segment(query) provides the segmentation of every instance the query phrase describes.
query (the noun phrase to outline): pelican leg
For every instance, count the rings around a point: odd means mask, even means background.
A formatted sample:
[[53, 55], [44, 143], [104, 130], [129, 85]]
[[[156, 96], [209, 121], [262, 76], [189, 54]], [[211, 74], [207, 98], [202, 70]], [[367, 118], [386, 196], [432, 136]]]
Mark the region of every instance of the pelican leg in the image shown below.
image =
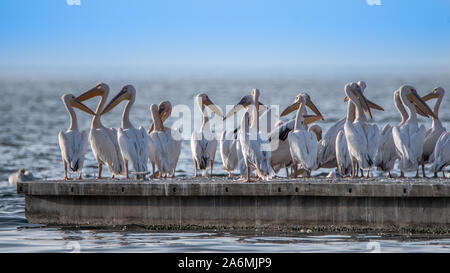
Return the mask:
[[306, 175], [307, 178], [311, 178], [311, 171], [310, 170], [306, 170], [307, 177]]
[[81, 170], [78, 178], [78, 180], [82, 180], [82, 172]]
[[64, 161], [64, 180], [69, 180], [67, 173], [67, 163], [68, 162]]
[[103, 164], [102, 163], [98, 163], [99, 165], [98, 171], [98, 175], [97, 179], [102, 179], [103, 178], [102, 175], [102, 166]]
[[210, 177], [214, 176], [213, 175], [213, 168], [214, 162], [215, 161], [211, 160], [210, 165]]
[[231, 171], [228, 171], [228, 177], [232, 177], [232, 175]]
[[362, 179], [364, 176], [363, 168], [362, 170], [360, 167], [361, 177]]
[[247, 170], [247, 182], [251, 182], [250, 177], [250, 168], [248, 165]]
[[367, 170], [367, 172], [366, 179], [370, 178], [370, 170], [371, 169]]
[[125, 164], [126, 178], [129, 179], [129, 175], [128, 164], [128, 160], [125, 160]]
[[155, 164], [153, 163], [151, 163], [152, 167], [152, 176], [150, 177], [155, 178], [156, 178], [155, 175], [156, 177], [155, 170]]
[[194, 159], [195, 174], [194, 177], [198, 177], [197, 171], [198, 165], [196, 160]]
[[436, 172], [434, 172], [434, 174], [433, 178], [438, 178], [438, 173]]
[[176, 171], [174, 167], [172, 174], [170, 178], [175, 178], [175, 171]]
[[292, 174], [293, 178], [297, 178], [298, 176], [298, 167], [296, 163], [295, 163], [292, 168], [293, 168], [293, 170]]
[[406, 178], [404, 175], [404, 173], [405, 172], [401, 171], [401, 174], [399, 178]]
[[416, 174], [415, 178], [419, 178], [419, 169], [416, 170]]
[[426, 175], [424, 163], [422, 163], [422, 169], [423, 177], [426, 178], [428, 177]]
[[289, 172], [287, 167], [285, 168], [286, 172], [286, 177], [289, 177]]
[[390, 172], [389, 170], [388, 175], [389, 178], [393, 178]]

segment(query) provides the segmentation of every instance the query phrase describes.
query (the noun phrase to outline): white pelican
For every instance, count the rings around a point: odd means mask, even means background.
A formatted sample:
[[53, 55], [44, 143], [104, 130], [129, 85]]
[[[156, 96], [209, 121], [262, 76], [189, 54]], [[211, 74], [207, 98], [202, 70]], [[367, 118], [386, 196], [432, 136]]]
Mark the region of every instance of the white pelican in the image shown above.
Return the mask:
[[444, 178], [446, 177], [444, 172], [444, 168], [449, 165], [450, 165], [450, 133], [448, 132], [444, 132], [437, 141], [434, 152], [432, 155], [434, 159], [433, 163], [431, 168], [433, 172], [437, 173], [438, 171], [442, 171], [443, 177]]
[[[426, 131], [425, 139], [423, 146], [423, 153], [422, 158], [420, 162], [422, 166], [423, 177], [426, 177], [424, 165], [433, 161], [431, 157], [430, 157], [434, 150], [436, 143], [442, 134], [442, 133], [446, 132], [446, 128], [444, 127], [439, 119], [432, 117], [432, 127]], [[423, 101], [427, 101], [434, 98], [437, 98], [433, 111], [436, 117], [438, 116], [439, 109], [445, 93], [444, 89], [442, 87], [438, 87], [433, 89], [430, 93], [422, 97]], [[437, 177], [437, 173], [435, 172], [433, 177]]]
[[[239, 139], [244, 159], [245, 164], [247, 168], [247, 182], [250, 182], [250, 167], [254, 168], [259, 179], [265, 179], [273, 177], [274, 173], [270, 163], [271, 152], [269, 151], [270, 146], [268, 141], [261, 138], [259, 130], [259, 120], [258, 115], [260, 90], [256, 89], [252, 89], [252, 101], [253, 107], [246, 111], [241, 121], [241, 127]], [[250, 126], [250, 116], [249, 111], [252, 111], [252, 122]]]
[[208, 116], [205, 109], [205, 105], [209, 107], [213, 112], [223, 118], [223, 114], [221, 112], [209, 98], [207, 95], [202, 93], [197, 95], [196, 97], [198, 105], [202, 113], [203, 118], [203, 122], [200, 131], [193, 131], [191, 138], [191, 147], [193, 158], [195, 170], [195, 177], [197, 177], [197, 169], [206, 170], [209, 164], [210, 170], [210, 177], [212, 177], [213, 167], [217, 145], [217, 140], [215, 134], [211, 133], [210, 126]]
[[58, 135], [59, 140], [59, 144], [64, 165], [64, 178], [65, 180], [69, 179], [67, 175], [68, 166], [72, 172], [79, 172], [79, 176], [78, 179], [82, 179], [82, 172], [85, 154], [88, 146], [88, 137], [86, 131], [79, 131], [78, 126], [77, 117], [73, 107], [77, 108], [92, 115], [96, 115], [93, 111], [76, 99], [75, 95], [69, 94], [65, 94], [61, 98], [70, 116], [70, 125], [66, 132], [60, 131]]
[[317, 137], [314, 132], [306, 130], [303, 116], [306, 111], [306, 100], [304, 94], [299, 94], [296, 99], [295, 103], [299, 104], [296, 116], [295, 123], [293, 130], [288, 134], [288, 138], [290, 153], [293, 163], [294, 173], [293, 175], [296, 179], [297, 175], [297, 165], [299, 164], [301, 168], [306, 170], [306, 174], [309, 179], [311, 171], [317, 168], [317, 152], [318, 146]]
[[[229, 177], [233, 176], [231, 172], [237, 168], [240, 170], [241, 175], [247, 175], [247, 170], [245, 166], [243, 157], [238, 138], [240, 127], [228, 132], [225, 129], [222, 133], [219, 142], [219, 148], [222, 159], [222, 163], [223, 165], [222, 169], [228, 172]], [[228, 112], [224, 118], [224, 120], [231, 116], [240, 110], [248, 107], [251, 103], [252, 99], [251, 95], [247, 95], [242, 97], [238, 103]], [[266, 109], [266, 106], [260, 102], [259, 111], [262, 111]], [[265, 112], [271, 117], [271, 109]], [[268, 123], [273, 119], [267, 119]], [[271, 128], [269, 123], [267, 128]]]
[[149, 140], [149, 146], [150, 150], [149, 154], [149, 158], [152, 165], [153, 177], [155, 177], [155, 165], [157, 165], [160, 177], [171, 175], [172, 178], [175, 177], [176, 166], [178, 161], [181, 150], [181, 137], [178, 131], [164, 127], [163, 121], [169, 117], [171, 113], [172, 107], [170, 101], [162, 101], [157, 108], [157, 106], [153, 104], [150, 106], [150, 110], [153, 122], [152, 127], [155, 130], [148, 134]]
[[[366, 178], [368, 178], [370, 174], [370, 169], [374, 163], [376, 151], [378, 146], [379, 131], [377, 126], [368, 124], [364, 114], [363, 110], [367, 111], [371, 119], [372, 115], [367, 100], [364, 96], [359, 85], [355, 83], [349, 83], [345, 85], [345, 92], [350, 101], [348, 102], [347, 115], [344, 127], [344, 131], [347, 142], [348, 149], [352, 163], [352, 178], [356, 177], [356, 173], [359, 168], [368, 170]], [[352, 112], [355, 111], [355, 120], [353, 121]]]
[[[275, 172], [277, 172], [282, 168], [290, 167], [292, 163], [288, 138], [289, 133], [294, 130], [296, 119], [291, 119], [273, 130], [269, 135], [269, 139], [272, 148], [271, 157], [271, 165]], [[295, 98], [293, 103], [283, 110], [280, 116], [285, 116], [294, 111], [300, 108], [299, 96], [303, 97], [305, 101], [305, 105], [313, 111], [316, 115], [306, 115], [306, 107], [302, 117], [305, 126], [319, 120], [323, 120], [323, 116], [311, 100], [309, 95], [305, 93], [301, 93]], [[317, 134], [318, 136], [320, 128], [320, 139], [322, 131], [319, 126], [314, 126], [311, 130]]]
[[[419, 128], [415, 107], [419, 108], [427, 115], [433, 116], [437, 118], [426, 103], [419, 96], [414, 88], [408, 85], [403, 85], [398, 89], [401, 101], [405, 105], [409, 108], [410, 114], [405, 123], [399, 126], [393, 127], [392, 132], [393, 137], [396, 149], [400, 156], [399, 167], [401, 171], [401, 178], [405, 177], [403, 171], [414, 170], [418, 171], [418, 165], [423, 153], [423, 142], [425, 137], [426, 131], [422, 124]], [[415, 176], [418, 177], [418, 172]]]
[[101, 121], [101, 115], [109, 93], [109, 86], [103, 83], [99, 83], [93, 88], [89, 90], [76, 98], [80, 101], [83, 101], [98, 96], [102, 96], [97, 107], [95, 116], [92, 118], [90, 133], [90, 139], [91, 147], [99, 167], [98, 172], [98, 179], [102, 179], [102, 168], [103, 164], [107, 165], [114, 179], [115, 175], [120, 175], [124, 174], [125, 169], [117, 137], [117, 131], [112, 128], [108, 128], [104, 127]]
[[352, 164], [350, 156], [348, 150], [347, 141], [346, 139], [344, 130], [343, 129], [338, 132], [338, 133], [336, 137], [335, 152], [336, 150], [336, 159], [337, 167], [339, 174], [343, 177], [351, 175], [352, 168]]
[[144, 178], [144, 177], [148, 170], [147, 165], [149, 154], [149, 145], [147, 133], [141, 125], [137, 130], [130, 121], [129, 116], [131, 109], [134, 104], [136, 97], [136, 93], [135, 88], [131, 85], [126, 85], [121, 90], [109, 103], [102, 112], [101, 115], [102, 115], [108, 112], [118, 105], [121, 101], [128, 100], [124, 108], [122, 116], [121, 128], [118, 129], [117, 134], [117, 138], [119, 145], [121, 154], [124, 162], [126, 178], [129, 178], [129, 169], [128, 164], [131, 163], [134, 171], [138, 178]]
[[[346, 117], [343, 117], [330, 127], [325, 134], [322, 139], [319, 143], [318, 156], [318, 160], [319, 168], [333, 168], [337, 166], [336, 155], [336, 139], [339, 132], [344, 129], [344, 126], [346, 121]], [[384, 109], [378, 105], [367, 99], [370, 108], [382, 111], [384, 111]], [[364, 81], [360, 81], [356, 83], [360, 88], [362, 93], [364, 93], [366, 87], [366, 83]], [[353, 121], [355, 115], [353, 111], [352, 116]], [[348, 101], [348, 98], [345, 98], [344, 101]]]

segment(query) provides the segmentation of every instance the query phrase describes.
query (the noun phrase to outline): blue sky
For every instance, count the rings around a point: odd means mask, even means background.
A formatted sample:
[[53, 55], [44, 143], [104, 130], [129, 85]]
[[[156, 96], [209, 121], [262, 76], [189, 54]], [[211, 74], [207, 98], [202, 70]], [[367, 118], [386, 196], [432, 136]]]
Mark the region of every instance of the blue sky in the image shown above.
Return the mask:
[[116, 74], [127, 73], [207, 73], [214, 71], [228, 73], [248, 71], [308, 72], [345, 71], [403, 71], [407, 72], [450, 71], [450, 1], [444, 0], [425, 1], [403, 0], [381, 0], [381, 5], [368, 5], [366, 0], [267, 1], [263, 0], [167, 0], [163, 1], [135, 0], [80, 0], [80, 5], [68, 5], [66, 0], [0, 0], [0, 72], [4, 74], [13, 73], [71, 73], [76, 72]]

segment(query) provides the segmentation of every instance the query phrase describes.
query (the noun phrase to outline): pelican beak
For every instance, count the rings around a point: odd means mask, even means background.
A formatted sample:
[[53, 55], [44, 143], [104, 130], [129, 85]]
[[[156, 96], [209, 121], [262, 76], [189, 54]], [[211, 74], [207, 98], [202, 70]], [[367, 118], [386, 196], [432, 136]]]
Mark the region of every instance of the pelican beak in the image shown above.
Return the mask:
[[422, 100], [426, 102], [427, 101], [431, 99], [438, 98], [439, 98], [439, 96], [434, 90], [432, 91], [428, 94], [422, 97]]
[[425, 114], [433, 117], [436, 119], [438, 119], [434, 113], [426, 103], [417, 93], [418, 92], [413, 91], [407, 95], [407, 98], [414, 104], [416, 108], [418, 108]]
[[93, 88], [85, 92], [79, 96], [78, 95], [77, 100], [81, 102], [97, 96], [101, 96], [102, 94], [102, 89], [106, 87], [106, 85], [104, 84], [98, 84]]
[[95, 112], [94, 112], [89, 108], [78, 100], [76, 99], [71, 102], [71, 106], [79, 109], [89, 114], [94, 115], [95, 115]]
[[366, 98], [359, 88], [357, 89], [352, 89], [353, 92], [359, 99], [361, 106], [364, 110], [369, 116], [372, 120], [373, 118], [369, 105], [369, 104]]
[[300, 104], [299, 100], [296, 99], [293, 103], [284, 109], [280, 115], [281, 116], [285, 116], [294, 111], [298, 109], [300, 105]]
[[318, 117], [319, 115], [322, 120], [324, 119], [322, 115], [318, 109], [313, 102], [309, 99], [307, 99], [306, 102], [306, 106], [312, 110]]
[[[384, 111], [384, 108], [383, 108], [375, 103], [367, 99], [366, 98], [369, 108], [378, 110], [383, 111]], [[345, 102], [347, 102], [349, 100], [348, 96], [345, 96], [344, 101]]]
[[[225, 116], [223, 119], [224, 120], [228, 118], [236, 113], [242, 109], [246, 107], [251, 103], [243, 97]], [[261, 104], [260, 107], [261, 109]]]
[[102, 115], [110, 111], [111, 110], [121, 102], [121, 101], [129, 99], [127, 100], [129, 100], [131, 96], [130, 93], [127, 92], [127, 89], [123, 88], [108, 104], [104, 109], [101, 114]]
[[304, 125], [307, 125], [315, 122], [321, 120], [323, 120], [323, 117], [320, 115], [303, 115], [304, 121]]
[[210, 97], [207, 97], [203, 100], [203, 104], [207, 106], [217, 115], [223, 118], [224, 118], [223, 114], [219, 108], [208, 98]]

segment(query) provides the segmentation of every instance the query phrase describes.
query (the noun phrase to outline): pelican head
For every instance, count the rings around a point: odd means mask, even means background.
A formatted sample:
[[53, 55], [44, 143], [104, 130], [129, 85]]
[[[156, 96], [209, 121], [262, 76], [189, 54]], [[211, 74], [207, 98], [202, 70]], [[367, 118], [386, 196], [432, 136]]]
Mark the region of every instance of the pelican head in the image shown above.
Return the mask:
[[404, 85], [399, 88], [400, 95], [403, 101], [404, 96], [409, 102], [410, 102], [419, 110], [424, 113], [427, 117], [431, 116], [437, 119], [439, 119], [438, 118], [426, 103], [418, 94], [415, 88], [409, 85]]
[[73, 107], [77, 108], [89, 114], [94, 115], [95, 115], [95, 112], [94, 112], [88, 107], [79, 101], [74, 95], [70, 94], [64, 94], [61, 98], [65, 104], [65, 105], [69, 105]]
[[82, 101], [84, 101], [97, 96], [102, 96], [106, 93], [109, 93], [109, 87], [107, 84], [103, 83], [98, 83], [95, 87], [85, 92], [79, 96], [78, 95], [77, 100]]
[[[322, 115], [318, 109], [315, 105], [311, 100], [309, 95], [306, 93], [299, 93], [291, 104], [287, 108], [283, 110], [280, 116], [284, 116], [298, 109], [299, 109], [302, 100], [305, 102], [306, 106], [312, 110], [317, 116], [317, 120], [324, 119]], [[305, 122], [306, 124], [306, 119]]]
[[210, 108], [213, 112], [223, 118], [223, 115], [221, 111], [209, 98], [205, 93], [201, 93], [196, 96], [197, 103], [202, 110], [202, 114], [204, 107], [202, 106], [206, 106]]
[[308, 130], [308, 131], [313, 132], [315, 133], [317, 141], [319, 142], [322, 138], [322, 130], [320, 126], [316, 124], [314, 125], [312, 125]]
[[422, 97], [422, 100], [426, 102], [427, 101], [431, 99], [438, 98], [444, 96], [445, 92], [443, 88], [441, 87], [436, 87], [428, 94]]
[[[228, 118], [242, 109], [247, 108], [252, 102], [253, 104], [253, 95], [255, 91], [255, 95], [259, 96], [260, 93], [258, 89], [253, 89], [250, 95], [243, 96], [237, 104], [225, 115], [224, 120]], [[261, 111], [267, 109], [267, 108], [260, 100], [259, 103], [259, 109], [257, 110]]]
[[344, 101], [350, 100], [354, 102], [359, 101], [359, 103], [363, 110], [368, 114], [371, 119], [373, 118], [368, 102], [368, 101], [362, 92], [362, 91], [361, 87], [356, 83], [352, 82], [346, 84], [344, 90], [345, 88], [346, 97], [349, 99], [344, 99]]
[[134, 100], [136, 92], [135, 88], [131, 85], [125, 85], [121, 90], [108, 104], [104, 109], [101, 114], [102, 115], [110, 111], [122, 101], [125, 100]]
[[[384, 108], [383, 108], [375, 103], [371, 101], [366, 98], [367, 102], [368, 102], [369, 108], [377, 110], [384, 111]], [[362, 93], [363, 93], [367, 86], [365, 82], [366, 81], [359, 81], [356, 83], [360, 88]], [[348, 96], [345, 96], [344, 101], [345, 102], [347, 102], [349, 100]]]
[[159, 114], [161, 119], [163, 122], [171, 115], [172, 107], [171, 103], [168, 101], [162, 101], [158, 106], [158, 114]]

